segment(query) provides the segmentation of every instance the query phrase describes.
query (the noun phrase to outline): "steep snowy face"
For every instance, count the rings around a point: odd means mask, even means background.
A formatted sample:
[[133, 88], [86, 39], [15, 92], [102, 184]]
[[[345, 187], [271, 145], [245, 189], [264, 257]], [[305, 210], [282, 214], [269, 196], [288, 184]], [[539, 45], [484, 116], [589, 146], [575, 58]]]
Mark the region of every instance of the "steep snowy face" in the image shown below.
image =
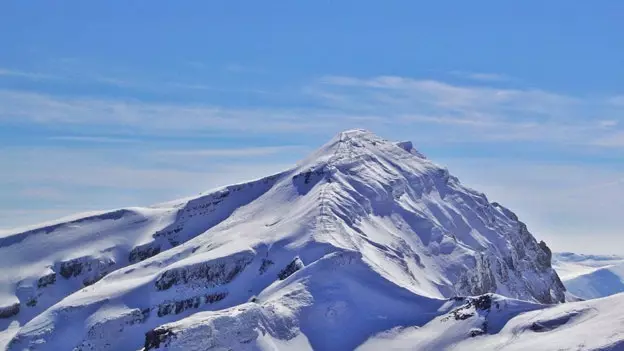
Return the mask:
[[497, 203], [490, 203], [484, 195], [465, 187], [445, 169], [431, 162], [415, 150], [410, 142], [393, 143], [364, 131], [343, 132], [298, 168], [298, 176], [303, 176], [307, 186], [313, 185], [319, 189], [319, 201], [323, 227], [313, 233], [315, 241], [361, 252], [366, 261], [388, 279], [403, 287], [421, 295], [433, 297], [446, 297], [456, 295], [477, 295], [489, 292], [496, 292], [508, 296], [546, 303], [562, 302], [564, 298], [564, 288], [551, 266], [551, 252], [543, 242], [538, 243], [515, 214]]
[[[0, 275], [0, 339], [10, 340], [10, 349], [135, 350], [141, 346], [156, 347], [164, 332], [160, 325], [185, 319], [198, 311], [219, 311], [223, 317], [208, 323], [212, 331], [243, 327], [241, 333], [253, 338], [255, 322], [275, 332], [271, 340], [307, 340], [318, 349], [354, 348], [375, 333], [401, 325], [421, 325], [433, 317], [446, 298], [491, 293], [541, 303], [563, 303], [565, 290], [551, 264], [551, 252], [543, 242], [538, 243], [514, 213], [498, 204], [492, 203], [482, 194], [465, 187], [445, 169], [429, 161], [408, 142], [393, 143], [366, 131], [355, 130], [341, 133], [293, 169], [259, 180], [227, 187], [198, 197], [151, 207], [120, 210], [0, 237], [0, 266], [18, 273]], [[335, 333], [337, 324], [351, 323], [353, 334]], [[222, 346], [242, 340], [225, 340]], [[331, 334], [333, 343], [322, 344]]]

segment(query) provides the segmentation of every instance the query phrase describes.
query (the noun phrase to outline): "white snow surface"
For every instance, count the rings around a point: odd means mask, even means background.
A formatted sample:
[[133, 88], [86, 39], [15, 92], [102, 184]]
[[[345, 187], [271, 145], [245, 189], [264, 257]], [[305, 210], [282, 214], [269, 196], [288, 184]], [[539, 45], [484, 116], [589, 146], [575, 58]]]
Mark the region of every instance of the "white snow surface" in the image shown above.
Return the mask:
[[583, 299], [590, 299], [609, 296], [617, 293], [624, 292], [624, 257], [613, 255], [589, 255], [570, 253], [554, 253], [552, 262], [553, 266], [558, 273], [569, 293]]
[[556, 306], [542, 306], [492, 295], [492, 306], [486, 309], [458, 308], [459, 315], [469, 316], [463, 320], [456, 317], [458, 313], [449, 313], [439, 316], [420, 328], [416, 327], [398, 329], [378, 335], [368, 340], [358, 350], [362, 351], [385, 350], [528, 350], [536, 351], [565, 350], [624, 350], [624, 293], [601, 299], [561, 304]]
[[[142, 349], [200, 350], [213, 349], [289, 349], [350, 350], [386, 340], [385, 334], [410, 338], [404, 332], [418, 327], [427, 328], [469, 300], [453, 298], [495, 293], [494, 298], [505, 302], [507, 314], [517, 314], [510, 323], [531, 310], [556, 311], [561, 308], [544, 305], [565, 302], [564, 288], [551, 265], [551, 252], [543, 242], [537, 242], [514, 213], [462, 184], [455, 177], [417, 152], [409, 142], [393, 143], [366, 131], [356, 130], [341, 133], [292, 169], [258, 180], [217, 189], [195, 197], [148, 207], [106, 211], [2, 234], [0, 238], [0, 346], [12, 350], [133, 350]], [[591, 345], [621, 337], [621, 320], [613, 319], [613, 334]], [[462, 342], [459, 333], [443, 343], [449, 347]], [[621, 302], [621, 296], [608, 301]], [[495, 336], [478, 336], [485, 340]]]

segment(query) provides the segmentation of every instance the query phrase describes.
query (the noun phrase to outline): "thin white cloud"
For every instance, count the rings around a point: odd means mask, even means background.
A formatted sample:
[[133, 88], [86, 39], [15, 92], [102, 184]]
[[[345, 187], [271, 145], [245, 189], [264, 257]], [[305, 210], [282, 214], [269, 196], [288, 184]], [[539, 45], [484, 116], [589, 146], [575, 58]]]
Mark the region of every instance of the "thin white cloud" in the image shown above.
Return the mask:
[[23, 71], [0, 68], [0, 76], [24, 78], [32, 80], [42, 80], [59, 79], [59, 77], [54, 75], [45, 74], [33, 72], [27, 72]]
[[606, 135], [593, 141], [592, 144], [598, 146], [610, 148], [620, 148], [624, 147], [624, 131], [620, 131], [622, 132], [618, 132]]
[[490, 73], [479, 72], [459, 71], [451, 71], [450, 74], [455, 76], [472, 80], [476, 81], [489, 82], [499, 82], [510, 81], [514, 79], [504, 74]]
[[615, 96], [608, 99], [608, 102], [615, 106], [624, 107], [624, 95], [617, 95], [619, 96]]
[[164, 86], [179, 89], [195, 90], [206, 91], [211, 91], [227, 93], [246, 93], [266, 95], [272, 95], [277, 93], [266, 90], [256, 89], [233, 89], [229, 88], [217, 87], [203, 84], [181, 83], [173, 82], [171, 83], [165, 83]]
[[619, 122], [616, 120], [602, 120], [598, 123], [600, 127], [607, 128], [615, 127], [619, 125]]
[[[416, 137], [441, 141], [465, 142], [534, 140], [551, 143], [592, 145], [619, 144], [607, 140], [597, 142], [620, 130], [624, 116], [624, 108], [613, 104], [614, 96], [595, 99], [570, 96], [536, 89], [504, 89], [485, 86], [456, 85], [434, 80], [423, 80], [394, 76], [381, 76], [366, 78], [342, 76], [327, 76], [302, 88], [302, 96], [295, 91], [290, 92], [291, 96], [278, 97], [286, 100], [299, 99], [304, 102], [299, 108], [284, 108], [260, 104], [252, 108], [238, 108], [213, 105], [140, 102], [131, 100], [65, 97], [20, 91], [0, 90], [0, 122], [37, 123], [78, 126], [82, 128], [106, 128], [114, 134], [123, 132], [176, 135], [223, 132], [293, 133], [324, 134], [357, 127], [380, 131], [391, 130], [399, 125], [405, 132], [412, 130]], [[213, 89], [208, 86], [187, 86], [177, 83], [166, 83], [181, 89]], [[424, 133], [422, 125], [429, 129]]]
[[307, 121], [302, 117], [293, 119], [295, 112], [266, 109], [245, 109], [225, 108], [217, 106], [170, 104], [90, 98], [70, 98], [27, 92], [0, 90], [0, 122], [21, 123], [60, 124], [84, 126], [106, 126], [119, 130], [146, 131], [171, 134], [204, 131], [253, 131], [308, 130], [324, 124], [320, 121]]
[[173, 150], [157, 152], [161, 155], [168, 156], [208, 157], [248, 157], [265, 156], [300, 150], [302, 146], [287, 146], [259, 147], [233, 148], [225, 149], [220, 148], [210, 149]]
[[224, 67], [226, 71], [234, 73], [261, 73], [264, 71], [258, 68], [240, 64], [238, 63], [229, 63]]
[[[384, 115], [398, 123], [433, 124], [441, 126], [436, 130], [440, 140], [449, 139], [460, 141], [506, 141], [533, 140], [554, 143], [594, 145], [592, 141], [603, 136], [607, 131], [604, 127], [617, 128], [624, 117], [624, 106], [620, 108], [614, 105], [611, 98], [588, 98], [572, 96], [536, 89], [521, 89], [499, 88], [484, 86], [456, 85], [434, 80], [423, 80], [394, 76], [381, 76], [366, 78], [342, 76], [326, 76], [305, 91], [328, 106], [355, 113], [374, 115]], [[609, 122], [596, 123], [596, 119]]]
[[93, 136], [53, 136], [47, 138], [48, 140], [57, 141], [79, 142], [90, 143], [109, 143], [113, 144], [120, 143], [124, 144], [129, 143], [136, 143], [140, 141], [136, 139], [119, 138], [117, 137]]
[[19, 191], [19, 196], [39, 200], [45, 199], [46, 200], [54, 200], [56, 201], [64, 199], [65, 197], [62, 191], [53, 187], [47, 186], [43, 187], [27, 187]]

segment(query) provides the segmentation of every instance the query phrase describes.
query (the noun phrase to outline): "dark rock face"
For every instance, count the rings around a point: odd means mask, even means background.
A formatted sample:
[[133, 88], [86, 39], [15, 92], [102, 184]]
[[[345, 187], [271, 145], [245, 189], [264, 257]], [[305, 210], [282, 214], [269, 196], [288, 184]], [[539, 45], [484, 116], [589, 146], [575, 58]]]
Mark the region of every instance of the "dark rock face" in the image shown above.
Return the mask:
[[488, 310], [491, 308], [492, 304], [492, 295], [488, 294], [480, 296], [470, 299], [470, 303], [477, 309], [482, 310]]
[[485, 294], [480, 296], [474, 297], [455, 297], [450, 300], [461, 302], [465, 302], [465, 304], [461, 306], [450, 312], [451, 316], [456, 320], [465, 320], [474, 316], [482, 312], [489, 312], [492, 306], [492, 294]]
[[274, 262], [268, 259], [262, 259], [262, 261], [261, 265], [259, 269], [259, 272], [261, 275], [265, 273], [269, 268], [271, 266], [275, 263]]
[[173, 314], [178, 314], [186, 310], [191, 309], [196, 309], [205, 304], [212, 304], [222, 300], [226, 298], [228, 292], [221, 292], [219, 293], [209, 294], [202, 296], [198, 296], [184, 300], [168, 302], [158, 305], [158, 309], [157, 314], [160, 317]]
[[83, 265], [79, 260], [71, 260], [73, 261], [66, 262], [62, 262], [60, 266], [60, 274], [66, 279], [80, 275], [82, 273]]
[[14, 303], [14, 304], [6, 306], [0, 306], [0, 318], [10, 318], [16, 315], [20, 312], [20, 304], [18, 303]]
[[281, 271], [278, 274], [279, 279], [282, 280], [286, 279], [288, 277], [299, 270], [304, 267], [304, 265], [302, 261], [297, 257], [288, 265]]
[[38, 279], [37, 284], [38, 288], [42, 288], [55, 283], [56, 281], [56, 273], [52, 273], [47, 275], [46, 275]]
[[538, 262], [542, 267], [547, 268], [552, 268], [552, 252], [549, 247], [548, 247], [544, 241], [540, 241], [538, 245], [542, 251], [540, 255], [538, 255]]
[[169, 338], [173, 337], [175, 334], [170, 330], [163, 328], [158, 328], [151, 330], [146, 333], [144, 348], [146, 351], [159, 348], [163, 342]]
[[574, 317], [579, 313], [568, 314], [560, 317], [547, 320], [543, 320], [532, 323], [530, 329], [535, 332], [546, 332], [551, 331], [566, 324]]
[[83, 285], [88, 286], [93, 284], [101, 279], [113, 270], [116, 263], [111, 258], [105, 257], [96, 258], [87, 256], [85, 256], [62, 262], [58, 265], [59, 274], [66, 279], [70, 279], [79, 276], [83, 277]]
[[470, 331], [470, 335], [471, 337], [475, 337], [486, 334], [487, 332], [487, 331], [477, 328], [475, 328]]
[[134, 263], [142, 261], [146, 259], [154, 256], [161, 252], [161, 248], [159, 244], [153, 243], [147, 244], [135, 247], [130, 253], [128, 259], [130, 263]]
[[244, 257], [236, 258], [228, 258], [214, 261], [206, 262], [189, 267], [171, 269], [165, 272], [156, 280], [155, 285], [158, 290], [166, 290], [176, 285], [186, 284], [208, 287], [220, 286], [230, 282], [244, 270], [253, 260], [253, 256], [249, 255], [244, 255]]

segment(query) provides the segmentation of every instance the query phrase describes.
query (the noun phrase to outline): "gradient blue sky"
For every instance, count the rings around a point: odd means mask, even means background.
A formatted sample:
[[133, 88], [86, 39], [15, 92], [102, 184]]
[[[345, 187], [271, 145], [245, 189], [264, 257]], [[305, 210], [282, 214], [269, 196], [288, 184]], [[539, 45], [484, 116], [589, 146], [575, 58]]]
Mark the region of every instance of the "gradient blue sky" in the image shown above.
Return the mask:
[[261, 176], [288, 167], [343, 129], [367, 128], [389, 139], [410, 139], [427, 156], [446, 166], [466, 183], [516, 211], [538, 238], [547, 240], [555, 250], [624, 254], [621, 218], [624, 200], [624, 2], [618, 0], [589, 2], [556, 1], [487, 1], [386, 1], [273, 1], [269, 2], [153, 1], [60, 2], [4, 1], [0, 10], [0, 229], [30, 224], [81, 211], [150, 204], [189, 195], [217, 186]]

